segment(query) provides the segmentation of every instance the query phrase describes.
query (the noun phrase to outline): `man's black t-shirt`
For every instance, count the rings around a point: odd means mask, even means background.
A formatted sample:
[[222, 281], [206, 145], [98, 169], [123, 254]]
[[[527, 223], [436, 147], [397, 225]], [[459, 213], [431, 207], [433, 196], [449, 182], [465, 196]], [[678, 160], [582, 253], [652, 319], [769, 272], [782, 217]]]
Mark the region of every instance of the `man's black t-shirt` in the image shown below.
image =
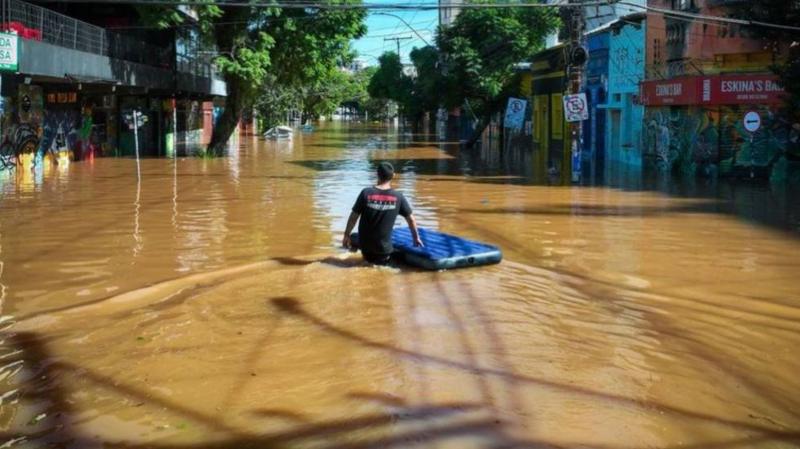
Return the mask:
[[393, 253], [393, 248], [391, 240], [391, 232], [398, 214], [407, 217], [411, 215], [412, 211], [407, 201], [401, 193], [391, 189], [386, 190], [370, 187], [362, 190], [353, 207], [353, 212], [360, 214], [360, 218], [358, 230], [359, 234], [359, 241], [362, 252], [375, 255], [387, 255]]

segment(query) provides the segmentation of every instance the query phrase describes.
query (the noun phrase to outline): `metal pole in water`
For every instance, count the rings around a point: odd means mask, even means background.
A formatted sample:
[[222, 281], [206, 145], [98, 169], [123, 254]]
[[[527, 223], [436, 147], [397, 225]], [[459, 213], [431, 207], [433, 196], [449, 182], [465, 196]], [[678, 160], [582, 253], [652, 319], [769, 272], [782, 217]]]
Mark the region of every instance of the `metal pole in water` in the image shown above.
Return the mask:
[[177, 146], [178, 142], [177, 129], [177, 103], [175, 99], [173, 99], [173, 121], [172, 125], [173, 129], [173, 158], [177, 160]]
[[137, 165], [137, 175], [140, 176], [140, 163], [138, 135], [139, 121], [139, 111], [134, 109], [133, 114], [134, 133], [135, 149], [135, 153]]
[[141, 175], [139, 150], [138, 133], [140, 114], [135, 108], [133, 111], [133, 121], [137, 174], [137, 188], [135, 204], [134, 227], [134, 243], [135, 241], [133, 252], [134, 257], [138, 256], [139, 252], [141, 249], [141, 242], [139, 220], [141, 189]]
[[[583, 67], [585, 63], [585, 51], [582, 46], [583, 36], [585, 25], [585, 11], [579, 0], [569, 0], [567, 8], [570, 19], [568, 24], [569, 36], [569, 52], [567, 58], [567, 73], [569, 85], [569, 93], [575, 95], [580, 93], [582, 84]], [[572, 182], [580, 182], [581, 172], [581, 163], [582, 121], [576, 121], [569, 124], [569, 128], [571, 136], [571, 148], [570, 168]]]

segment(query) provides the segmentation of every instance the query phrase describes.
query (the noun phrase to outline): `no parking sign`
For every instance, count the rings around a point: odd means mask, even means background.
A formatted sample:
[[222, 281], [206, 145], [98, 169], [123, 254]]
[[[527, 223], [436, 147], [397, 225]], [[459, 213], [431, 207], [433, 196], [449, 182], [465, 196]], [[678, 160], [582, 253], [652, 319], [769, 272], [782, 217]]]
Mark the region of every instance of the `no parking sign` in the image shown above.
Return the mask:
[[578, 122], [589, 119], [588, 104], [585, 92], [573, 95], [567, 95], [563, 97], [564, 109], [565, 118], [567, 122]]

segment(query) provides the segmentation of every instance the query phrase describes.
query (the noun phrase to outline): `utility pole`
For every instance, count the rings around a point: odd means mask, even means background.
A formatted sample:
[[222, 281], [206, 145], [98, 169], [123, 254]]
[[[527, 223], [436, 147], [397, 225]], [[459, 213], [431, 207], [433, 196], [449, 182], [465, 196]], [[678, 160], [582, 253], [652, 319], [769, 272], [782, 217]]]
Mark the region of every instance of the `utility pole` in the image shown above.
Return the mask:
[[[404, 36], [404, 37], [384, 38], [384, 41], [395, 41], [397, 46], [397, 52], [399, 58], [400, 56], [400, 41], [402, 40], [413, 39], [409, 36]], [[402, 63], [402, 57], [401, 59], [400, 57], [401, 61]]]
[[[569, 33], [569, 40], [567, 58], [568, 93], [574, 95], [581, 92], [583, 72], [587, 59], [587, 54], [583, 44], [583, 40], [586, 24], [584, 8], [581, 4], [583, 0], [569, 0], [569, 4], [565, 6], [567, 18], [566, 22]], [[572, 182], [579, 182], [581, 174], [581, 163], [582, 121], [570, 122], [571, 147], [571, 176]]]

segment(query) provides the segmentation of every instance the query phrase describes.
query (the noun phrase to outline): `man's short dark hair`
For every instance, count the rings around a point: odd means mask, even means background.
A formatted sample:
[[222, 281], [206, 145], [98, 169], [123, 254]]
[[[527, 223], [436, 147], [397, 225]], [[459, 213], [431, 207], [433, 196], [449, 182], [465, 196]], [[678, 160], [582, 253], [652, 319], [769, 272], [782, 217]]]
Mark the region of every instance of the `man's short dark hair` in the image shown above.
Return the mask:
[[394, 176], [394, 168], [390, 163], [386, 162], [382, 162], [378, 164], [377, 171], [377, 175], [380, 182], [384, 182], [391, 181]]

